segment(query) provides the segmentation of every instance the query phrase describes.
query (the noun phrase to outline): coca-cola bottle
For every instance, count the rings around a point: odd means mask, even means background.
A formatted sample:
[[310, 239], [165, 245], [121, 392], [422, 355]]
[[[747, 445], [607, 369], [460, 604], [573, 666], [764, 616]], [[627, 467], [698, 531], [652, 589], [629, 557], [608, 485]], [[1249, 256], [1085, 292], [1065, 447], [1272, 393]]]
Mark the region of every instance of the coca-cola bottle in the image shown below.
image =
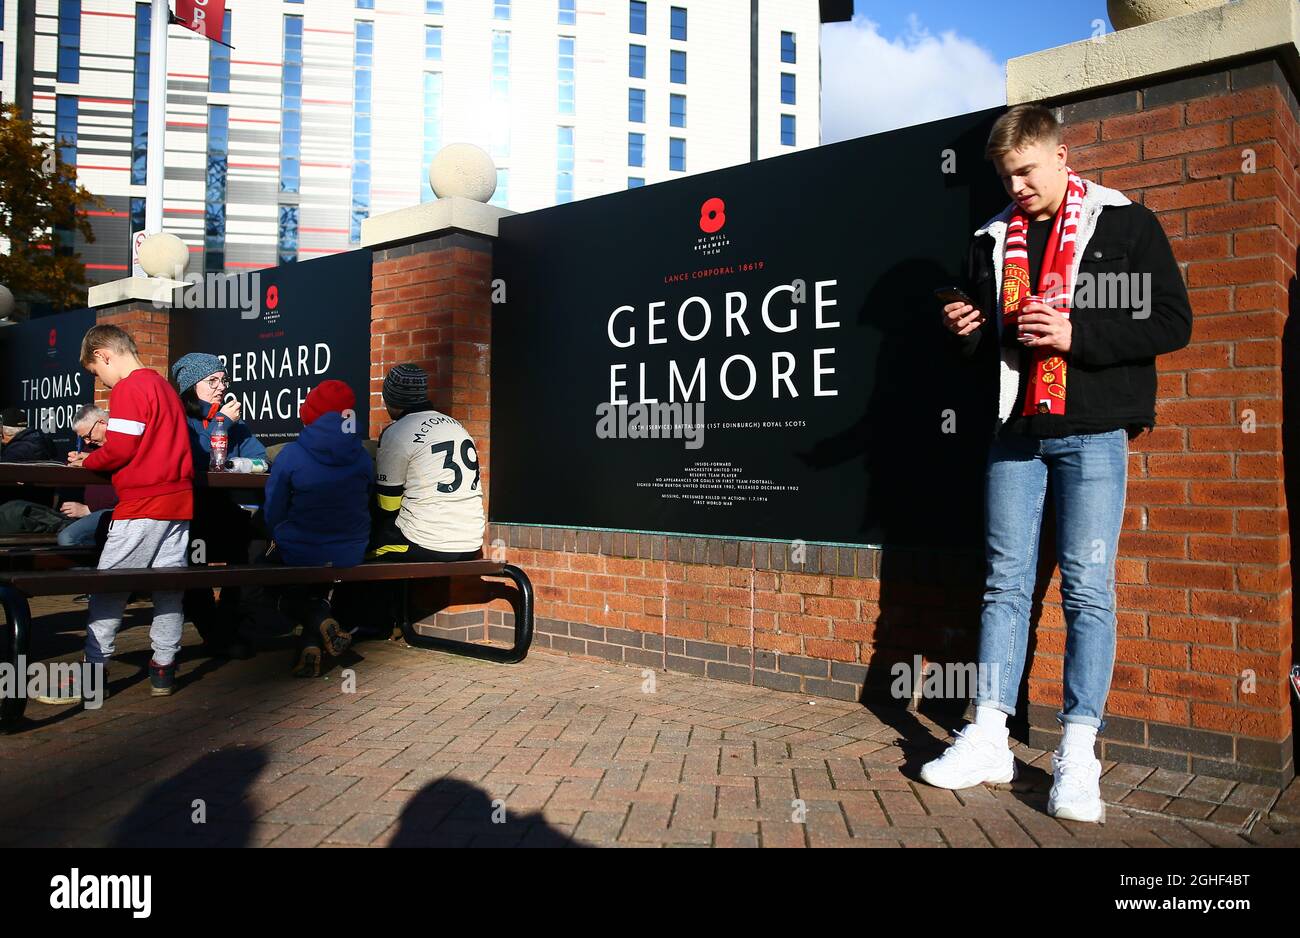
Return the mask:
[[211, 456], [210, 461], [210, 471], [224, 471], [227, 463], [228, 437], [228, 419], [224, 414], [218, 413], [213, 419], [211, 424], [210, 443]]

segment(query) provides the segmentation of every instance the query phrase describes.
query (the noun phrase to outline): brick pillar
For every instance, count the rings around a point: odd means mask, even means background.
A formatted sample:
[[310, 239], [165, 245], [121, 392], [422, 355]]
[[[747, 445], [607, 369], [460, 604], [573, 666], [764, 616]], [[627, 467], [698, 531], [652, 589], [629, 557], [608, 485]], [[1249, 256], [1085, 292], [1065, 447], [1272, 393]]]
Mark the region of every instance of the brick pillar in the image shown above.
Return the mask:
[[373, 438], [390, 422], [381, 395], [384, 376], [396, 364], [415, 363], [428, 371], [431, 399], [437, 409], [458, 419], [476, 441], [486, 497], [490, 454], [490, 309], [491, 239], [481, 235], [441, 232], [402, 246], [376, 249], [373, 256], [371, 332], [370, 427]]
[[[437, 409], [459, 420], [476, 442], [486, 512], [490, 461], [490, 282], [496, 217], [509, 213], [477, 204], [469, 206], [480, 230], [450, 230], [441, 223], [423, 235], [408, 236], [394, 246], [375, 246], [372, 263], [370, 433], [375, 438], [390, 421], [382, 397], [383, 378], [394, 365], [414, 362], [428, 372], [431, 401]], [[442, 611], [417, 626], [433, 634], [460, 640], [488, 639], [488, 624], [502, 624], [503, 600], [490, 613], [483, 608], [496, 595], [489, 584], [463, 580], [452, 583], [449, 593], [426, 604], [426, 608], [442, 607]], [[465, 201], [453, 199], [431, 204], [427, 211], [464, 212]], [[418, 221], [424, 206], [394, 214]], [[392, 226], [400, 230], [403, 223], [399, 219]]]
[[[171, 339], [170, 334], [171, 312], [170, 306], [156, 306], [152, 301], [133, 298], [97, 307], [96, 323], [117, 325], [129, 333], [136, 342], [142, 363], [158, 372], [165, 378], [170, 378], [168, 370], [171, 362]], [[99, 407], [106, 407], [109, 395], [108, 389], [96, 381], [95, 402]]]
[[[1296, 338], [1284, 328], [1297, 300], [1296, 276], [1300, 130], [1295, 92], [1278, 60], [1269, 57], [1238, 67], [1208, 66], [1183, 78], [1048, 103], [1067, 124], [1072, 168], [1141, 202], [1156, 213], [1168, 235], [1189, 289], [1195, 317], [1191, 345], [1159, 360], [1157, 428], [1131, 445], [1126, 513], [1117, 571], [1118, 645], [1103, 758], [1276, 784], [1293, 776], [1292, 702], [1286, 679], [1293, 655], [1290, 532], [1285, 496], [1284, 458], [1295, 453], [1297, 437], [1283, 432], [1283, 390], [1295, 387]], [[1055, 744], [1065, 635], [1056, 576], [1047, 591], [1029, 683], [1031, 742], [1044, 747]]]

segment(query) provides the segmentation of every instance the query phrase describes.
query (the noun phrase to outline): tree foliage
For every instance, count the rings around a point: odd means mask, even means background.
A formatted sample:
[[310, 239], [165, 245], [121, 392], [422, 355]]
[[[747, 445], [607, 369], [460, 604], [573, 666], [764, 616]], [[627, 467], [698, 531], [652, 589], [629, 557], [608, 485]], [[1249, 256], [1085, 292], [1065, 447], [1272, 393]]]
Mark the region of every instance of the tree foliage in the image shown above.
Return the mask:
[[8, 240], [8, 255], [0, 255], [0, 282], [11, 290], [21, 306], [26, 302], [43, 301], [61, 309], [85, 305], [87, 280], [83, 261], [72, 249], [74, 231], [90, 242], [96, 240], [86, 210], [103, 207], [104, 203], [77, 182], [76, 169], [62, 160], [56, 146], [43, 145], [34, 139], [33, 124], [24, 118], [16, 104], [0, 103], [0, 237]]

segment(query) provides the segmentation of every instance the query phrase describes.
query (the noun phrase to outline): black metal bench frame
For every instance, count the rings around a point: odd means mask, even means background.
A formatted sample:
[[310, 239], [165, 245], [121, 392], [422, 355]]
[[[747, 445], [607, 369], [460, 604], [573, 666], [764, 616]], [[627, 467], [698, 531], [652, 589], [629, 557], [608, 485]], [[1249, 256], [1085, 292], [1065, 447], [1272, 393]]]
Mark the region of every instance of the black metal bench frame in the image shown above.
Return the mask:
[[[400, 625], [405, 641], [414, 647], [463, 655], [501, 663], [517, 663], [525, 658], [533, 640], [534, 602], [532, 584], [523, 570], [509, 563], [480, 560], [435, 563], [369, 563], [347, 568], [250, 565], [104, 570], [74, 568], [67, 570], [31, 572], [0, 572], [0, 603], [6, 618], [0, 633], [0, 660], [16, 668], [20, 656], [26, 657], [30, 646], [31, 616], [28, 598], [39, 596], [75, 595], [82, 593], [124, 593], [226, 586], [268, 586], [392, 581], [402, 583], [402, 614]], [[467, 576], [509, 578], [517, 588], [512, 597], [515, 637], [513, 647], [505, 648], [419, 634], [410, 620], [409, 591], [410, 583]], [[7, 731], [19, 722], [25, 709], [26, 697], [0, 699], [0, 731]]]

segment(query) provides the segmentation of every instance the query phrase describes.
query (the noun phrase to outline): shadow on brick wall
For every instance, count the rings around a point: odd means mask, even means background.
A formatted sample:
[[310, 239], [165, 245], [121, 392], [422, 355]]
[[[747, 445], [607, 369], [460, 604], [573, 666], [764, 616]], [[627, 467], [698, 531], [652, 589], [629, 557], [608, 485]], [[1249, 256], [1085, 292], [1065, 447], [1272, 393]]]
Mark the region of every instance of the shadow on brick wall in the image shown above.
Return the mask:
[[[1300, 511], [1294, 506], [1300, 506], [1300, 277], [1293, 277], [1288, 285], [1288, 316], [1283, 330], [1282, 349], [1282, 434], [1284, 489], [1286, 503], [1290, 509], [1288, 513], [1288, 533], [1293, 552], [1300, 529]], [[1292, 663], [1298, 661], [1297, 655], [1295, 613], [1293, 603], [1292, 622]], [[1290, 696], [1293, 731], [1300, 712], [1295, 696]], [[1300, 272], [1300, 248], [1296, 255], [1296, 269]], [[1286, 585], [1294, 590], [1294, 574]], [[1297, 735], [1292, 731], [1293, 745]], [[1294, 572], [1294, 556], [1290, 566]]]

